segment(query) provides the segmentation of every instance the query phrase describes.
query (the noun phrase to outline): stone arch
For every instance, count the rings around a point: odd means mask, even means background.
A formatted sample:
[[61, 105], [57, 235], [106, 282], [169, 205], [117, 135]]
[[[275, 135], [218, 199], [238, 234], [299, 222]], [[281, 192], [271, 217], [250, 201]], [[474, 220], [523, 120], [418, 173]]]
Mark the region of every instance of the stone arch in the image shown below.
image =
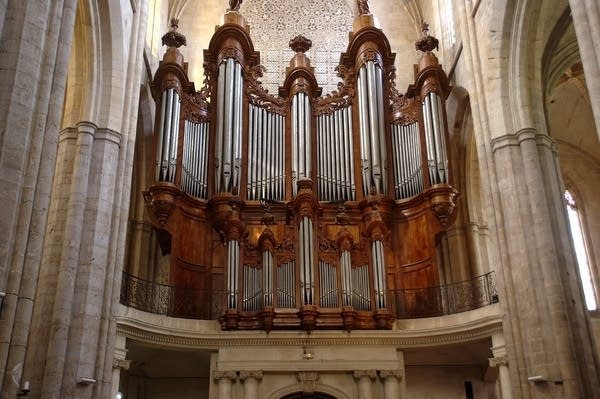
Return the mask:
[[87, 121], [103, 127], [107, 127], [115, 131], [122, 131], [123, 111], [126, 103], [125, 92], [129, 83], [125, 81], [128, 65], [126, 61], [129, 40], [136, 30], [132, 25], [134, 11], [121, 8], [121, 4], [107, 1], [78, 0], [72, 51], [70, 58], [63, 118], [63, 127], [72, 127], [81, 121]]
[[[266, 396], [267, 399], [281, 399], [286, 398], [291, 395], [300, 394], [304, 392], [302, 384], [299, 383], [291, 385], [275, 390]], [[315, 384], [314, 391], [334, 398], [335, 399], [351, 399], [349, 396], [337, 388], [332, 386], [319, 383]]]
[[319, 392], [316, 392], [312, 394], [308, 394], [301, 392], [296, 392], [298, 393], [289, 394], [282, 398], [283, 399], [332, 399], [336, 399], [335, 397], [330, 395]]

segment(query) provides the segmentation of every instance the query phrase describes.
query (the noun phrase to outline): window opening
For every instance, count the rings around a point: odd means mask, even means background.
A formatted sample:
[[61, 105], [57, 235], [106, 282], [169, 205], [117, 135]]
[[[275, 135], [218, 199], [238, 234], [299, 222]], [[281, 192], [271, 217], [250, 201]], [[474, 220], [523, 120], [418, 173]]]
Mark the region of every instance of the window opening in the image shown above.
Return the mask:
[[588, 254], [586, 248], [584, 235], [581, 223], [581, 216], [576, 203], [575, 199], [570, 191], [566, 190], [564, 196], [567, 203], [567, 209], [569, 222], [577, 260], [579, 275], [582, 283], [586, 305], [588, 310], [597, 310], [597, 303], [594, 292]]

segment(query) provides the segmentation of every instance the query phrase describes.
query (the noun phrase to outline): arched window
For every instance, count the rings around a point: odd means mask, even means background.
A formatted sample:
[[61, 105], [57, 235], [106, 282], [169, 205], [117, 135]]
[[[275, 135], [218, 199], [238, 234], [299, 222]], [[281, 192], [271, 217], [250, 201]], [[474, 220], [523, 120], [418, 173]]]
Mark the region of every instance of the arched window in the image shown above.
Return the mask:
[[590, 265], [585, 236], [582, 226], [581, 219], [581, 215], [574, 197], [570, 191], [566, 190], [564, 195], [567, 205], [568, 217], [572, 236], [577, 259], [579, 273], [583, 288], [586, 305], [588, 310], [596, 310], [597, 306]]

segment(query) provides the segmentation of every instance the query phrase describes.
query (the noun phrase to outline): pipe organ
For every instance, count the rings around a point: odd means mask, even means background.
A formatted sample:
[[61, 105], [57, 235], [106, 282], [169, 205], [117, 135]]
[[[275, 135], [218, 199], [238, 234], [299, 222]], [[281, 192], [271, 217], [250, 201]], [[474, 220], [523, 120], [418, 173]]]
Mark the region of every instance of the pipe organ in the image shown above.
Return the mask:
[[415, 69], [415, 81], [403, 95], [395, 88], [394, 55], [383, 32], [375, 27], [370, 13], [357, 16], [346, 52], [340, 55], [338, 90], [323, 96], [306, 53], [312, 42], [300, 35], [289, 42], [294, 53], [278, 95], [269, 94], [260, 83], [262, 72], [259, 52], [255, 52], [245, 19], [237, 10], [228, 10], [204, 54], [206, 82], [199, 92], [187, 78], [187, 66], [178, 48], [186, 43], [176, 26], [162, 38], [167, 50], [154, 77], [152, 88], [157, 105], [155, 136], [155, 180], [144, 194], [152, 223], [158, 232], [163, 251], [171, 253], [170, 284], [185, 290], [204, 289], [214, 294], [198, 298], [197, 309], [219, 305], [222, 329], [351, 329], [392, 328], [396, 307], [409, 308], [428, 298], [399, 298], [399, 290], [438, 285], [439, 281], [435, 245], [436, 236], [453, 223], [457, 191], [453, 189], [445, 102], [450, 90], [446, 75], [432, 52], [438, 43], [426, 30], [416, 46], [424, 54]]

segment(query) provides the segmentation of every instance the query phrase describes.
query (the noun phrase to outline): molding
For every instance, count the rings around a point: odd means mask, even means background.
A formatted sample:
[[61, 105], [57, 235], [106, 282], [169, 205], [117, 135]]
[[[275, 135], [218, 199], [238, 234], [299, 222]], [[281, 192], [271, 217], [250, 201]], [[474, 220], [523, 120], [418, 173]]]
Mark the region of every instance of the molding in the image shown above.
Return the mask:
[[524, 128], [512, 134], [508, 134], [494, 138], [491, 141], [492, 154], [500, 150], [509, 147], [520, 147], [523, 142], [530, 140], [535, 141], [536, 145], [548, 148], [554, 153], [557, 154], [557, 143], [553, 138], [546, 134], [540, 134], [533, 128]]
[[397, 320], [393, 330], [364, 330], [348, 332], [340, 331], [314, 331], [309, 335], [301, 331], [273, 331], [269, 333], [262, 331], [220, 331], [218, 321], [186, 320], [151, 314], [130, 308], [121, 305], [117, 323], [117, 333], [138, 341], [163, 346], [186, 348], [218, 349], [222, 347], [257, 347], [282, 346], [297, 347], [309, 339], [311, 347], [322, 346], [351, 346], [360, 345], [387, 346], [401, 348], [430, 347], [479, 340], [502, 332], [503, 313], [499, 303], [459, 314], [426, 319]]

